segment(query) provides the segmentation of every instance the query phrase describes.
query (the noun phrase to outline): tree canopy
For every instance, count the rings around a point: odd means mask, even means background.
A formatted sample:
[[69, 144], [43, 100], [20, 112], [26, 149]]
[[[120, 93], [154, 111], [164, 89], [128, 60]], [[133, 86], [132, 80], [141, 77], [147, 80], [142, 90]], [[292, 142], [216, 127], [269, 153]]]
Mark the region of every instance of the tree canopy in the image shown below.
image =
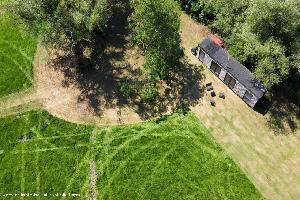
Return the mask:
[[256, 67], [255, 72], [256, 75], [259, 79], [264, 81], [264, 85], [268, 88], [269, 88], [273, 85], [277, 85], [278, 84], [288, 76], [290, 69], [289, 64], [289, 60], [284, 54], [285, 50], [279, 43], [274, 40], [270, 40], [263, 46], [262, 50], [259, 55], [260, 57]]
[[293, 6], [293, 1], [271, 0], [273, 1], [267, 0], [254, 0], [247, 12], [247, 17], [246, 21], [251, 27], [253, 32], [259, 36], [262, 41], [266, 41], [270, 39], [270, 38], [274, 38], [282, 43], [284, 46], [289, 47], [291, 43], [295, 38], [300, 37], [296, 33], [297, 27], [299, 27], [300, 21], [300, 10], [296, 10], [294, 4]]
[[296, 53], [293, 55], [292, 63], [292, 67], [293, 66], [296, 71], [297, 69], [297, 71], [300, 75], [300, 52]]
[[79, 45], [82, 41], [91, 42], [96, 31], [97, 32], [101, 32], [106, 26], [109, 15], [109, 5], [107, 0], [30, 0], [15, 0], [9, 2], [6, 6], [7, 10], [22, 20], [27, 27], [27, 29], [40, 37], [44, 43], [58, 46], [68, 44], [73, 47]]
[[145, 67], [150, 73], [152, 79], [167, 79], [171, 68], [176, 66], [183, 54], [180, 45], [180, 40], [179, 29], [180, 25], [179, 18], [178, 9], [171, 0], [132, 0], [131, 5], [133, 12], [130, 18], [132, 33], [132, 40], [133, 44], [140, 46], [145, 54]]

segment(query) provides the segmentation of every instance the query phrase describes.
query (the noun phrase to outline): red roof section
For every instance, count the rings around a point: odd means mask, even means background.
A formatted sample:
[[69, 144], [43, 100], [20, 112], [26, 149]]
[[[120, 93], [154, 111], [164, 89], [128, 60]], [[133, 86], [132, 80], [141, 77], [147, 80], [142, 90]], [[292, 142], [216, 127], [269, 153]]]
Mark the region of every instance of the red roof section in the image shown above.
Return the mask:
[[216, 36], [215, 35], [211, 35], [210, 37], [213, 41], [215, 43], [223, 48], [224, 48], [224, 42]]

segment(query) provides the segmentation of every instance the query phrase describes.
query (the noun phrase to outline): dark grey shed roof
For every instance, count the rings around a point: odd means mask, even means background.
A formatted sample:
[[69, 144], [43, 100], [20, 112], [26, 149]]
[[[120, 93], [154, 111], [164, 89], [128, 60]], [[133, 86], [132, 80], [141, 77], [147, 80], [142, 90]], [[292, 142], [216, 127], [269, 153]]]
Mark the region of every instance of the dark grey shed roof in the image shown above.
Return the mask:
[[243, 65], [230, 56], [228, 52], [215, 43], [210, 37], [206, 37], [198, 46], [202, 49], [218, 64], [222, 67], [230, 74], [239, 82], [246, 87], [247, 90], [254, 94], [257, 98], [261, 98], [264, 94], [266, 91], [262, 85], [248, 69]]

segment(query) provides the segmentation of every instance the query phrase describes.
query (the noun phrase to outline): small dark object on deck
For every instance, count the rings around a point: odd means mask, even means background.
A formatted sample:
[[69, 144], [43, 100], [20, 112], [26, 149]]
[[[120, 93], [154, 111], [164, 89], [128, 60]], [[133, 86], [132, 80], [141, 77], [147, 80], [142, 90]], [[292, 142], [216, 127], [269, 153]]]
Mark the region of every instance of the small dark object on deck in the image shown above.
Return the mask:
[[209, 87], [208, 85], [206, 89], [208, 90], [206, 91], [210, 91], [213, 90], [213, 86], [211, 85]]
[[211, 93], [212, 98], [213, 97], [217, 96], [216, 95], [216, 94], [213, 90]]
[[212, 82], [210, 82], [206, 84], [206, 87], [211, 86], [212, 86]]
[[191, 51], [193, 55], [196, 55], [197, 54], [196, 50], [197, 52], [197, 48], [192, 48]]
[[219, 95], [220, 98], [225, 99], [225, 93], [224, 92], [220, 92]]
[[211, 98], [213, 99], [210, 99], [210, 102], [211, 106], [215, 106], [216, 104], [215, 99]]

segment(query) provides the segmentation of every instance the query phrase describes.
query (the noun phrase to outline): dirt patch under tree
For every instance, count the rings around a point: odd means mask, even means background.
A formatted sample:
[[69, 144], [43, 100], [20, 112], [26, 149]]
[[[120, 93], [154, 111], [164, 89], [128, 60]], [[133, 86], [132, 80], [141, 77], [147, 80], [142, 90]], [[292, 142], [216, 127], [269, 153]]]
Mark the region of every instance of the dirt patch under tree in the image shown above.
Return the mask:
[[142, 68], [144, 60], [140, 51], [136, 48], [131, 46], [129, 40], [129, 31], [127, 18], [130, 14], [130, 10], [126, 1], [120, 1], [114, 8], [116, 14], [111, 17], [108, 33], [110, 34], [105, 34], [105, 44], [104, 53], [95, 56], [100, 59], [98, 59], [86, 68], [78, 70], [74, 67], [76, 63], [72, 55], [65, 52], [56, 51], [48, 52], [41, 47], [38, 49], [35, 61], [35, 74], [37, 85], [37, 95], [41, 99], [46, 110], [56, 116], [73, 122], [82, 123], [111, 124], [124, 124], [140, 122], [147, 119], [171, 112], [183, 105], [187, 107], [192, 105], [196, 105], [203, 94], [203, 89], [200, 84], [203, 79], [200, 66], [190, 65], [184, 57], [180, 65], [173, 67], [171, 78], [165, 82], [157, 83], [160, 94], [156, 102], [148, 103], [143, 102], [138, 95], [134, 95], [129, 99], [124, 97], [120, 89], [120, 84], [125, 81], [128, 85], [143, 85], [147, 81], [143, 76]]

